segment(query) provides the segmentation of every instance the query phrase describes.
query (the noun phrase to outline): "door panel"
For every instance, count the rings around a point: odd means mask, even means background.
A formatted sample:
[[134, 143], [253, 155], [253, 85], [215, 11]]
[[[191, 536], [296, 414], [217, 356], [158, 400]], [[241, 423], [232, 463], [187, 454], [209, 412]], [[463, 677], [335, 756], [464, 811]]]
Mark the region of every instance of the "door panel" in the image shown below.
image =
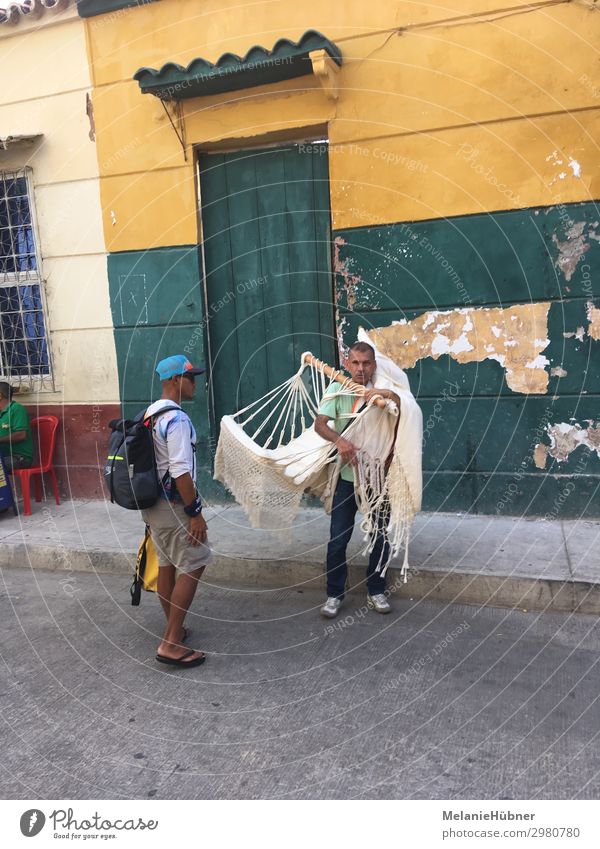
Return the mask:
[[309, 350], [329, 362], [335, 362], [336, 348], [330, 254], [330, 223], [328, 167], [326, 144], [253, 150], [224, 154], [202, 154], [199, 160], [202, 212], [212, 399], [215, 422], [251, 403], [288, 378], [298, 369], [301, 352]]

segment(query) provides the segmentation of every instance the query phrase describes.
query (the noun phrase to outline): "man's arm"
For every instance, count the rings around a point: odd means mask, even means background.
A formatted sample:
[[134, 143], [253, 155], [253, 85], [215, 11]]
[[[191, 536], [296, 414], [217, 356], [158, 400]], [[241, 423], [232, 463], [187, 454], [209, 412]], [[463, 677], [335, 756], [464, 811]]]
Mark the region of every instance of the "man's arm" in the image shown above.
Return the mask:
[[315, 422], [315, 430], [318, 435], [336, 445], [343, 464], [356, 465], [356, 456], [358, 449], [353, 443], [346, 439], [329, 426], [330, 417], [326, 415], [317, 415]]
[[397, 407], [400, 415], [401, 403], [399, 396], [391, 390], [372, 388], [374, 389], [367, 390], [364, 396], [365, 402], [366, 404], [373, 397], [378, 396], [392, 401]]
[[[193, 470], [193, 454], [191, 448], [191, 425], [187, 418], [176, 417], [166, 424], [166, 436], [170, 474], [176, 484], [177, 490], [183, 501], [186, 508], [195, 504], [196, 498], [196, 488], [190, 470]], [[199, 513], [189, 517], [188, 526], [188, 537], [192, 545], [206, 542], [207, 536], [207, 526], [203, 516]]]
[[[177, 489], [186, 507], [195, 503], [196, 495], [196, 489], [190, 473], [187, 472], [174, 479]], [[188, 534], [191, 544], [205, 543], [207, 538], [207, 525], [201, 513], [196, 516], [189, 518]]]
[[0, 437], [0, 443], [17, 443], [25, 440], [27, 436], [26, 430], [19, 430], [12, 433], [10, 433], [4, 436]]

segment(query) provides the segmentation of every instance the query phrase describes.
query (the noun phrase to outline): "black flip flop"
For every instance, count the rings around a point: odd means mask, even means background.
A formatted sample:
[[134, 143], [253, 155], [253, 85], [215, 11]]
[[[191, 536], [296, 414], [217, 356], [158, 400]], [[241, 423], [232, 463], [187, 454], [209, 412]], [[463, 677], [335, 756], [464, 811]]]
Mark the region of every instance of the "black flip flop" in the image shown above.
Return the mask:
[[184, 660], [196, 653], [196, 650], [191, 649], [179, 658], [172, 658], [156, 654], [156, 661], [172, 666], [182, 668], [190, 668], [198, 666], [205, 662], [207, 656], [203, 655], [191, 661]]

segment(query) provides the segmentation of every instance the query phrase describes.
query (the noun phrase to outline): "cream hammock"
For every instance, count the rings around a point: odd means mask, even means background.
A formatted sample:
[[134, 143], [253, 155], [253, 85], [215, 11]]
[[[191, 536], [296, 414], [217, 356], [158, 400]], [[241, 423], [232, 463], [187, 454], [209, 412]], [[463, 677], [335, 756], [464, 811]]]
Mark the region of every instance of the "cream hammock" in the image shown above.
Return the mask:
[[[222, 417], [213, 477], [225, 485], [245, 511], [253, 527], [278, 531], [289, 529], [298, 511], [303, 492], [319, 497], [329, 513], [340, 469], [336, 447], [315, 432], [314, 423], [320, 401], [332, 383], [337, 383], [333, 395], [360, 395], [364, 389], [309, 354], [303, 354], [298, 372], [292, 378], [235, 414]], [[401, 398], [400, 414], [393, 402], [378, 398], [350, 414], [343, 435], [359, 448], [355, 470], [355, 497], [363, 518], [361, 528], [365, 534], [365, 554], [373, 549], [378, 527], [391, 547], [387, 562], [378, 564], [383, 575], [390, 560], [404, 547], [403, 580], [407, 580], [409, 535], [414, 516], [421, 506], [422, 480], [421, 468], [422, 414], [410, 390], [406, 374], [388, 358], [376, 351], [377, 367], [373, 381], [374, 388], [391, 389]], [[362, 327], [357, 338], [375, 347]]]

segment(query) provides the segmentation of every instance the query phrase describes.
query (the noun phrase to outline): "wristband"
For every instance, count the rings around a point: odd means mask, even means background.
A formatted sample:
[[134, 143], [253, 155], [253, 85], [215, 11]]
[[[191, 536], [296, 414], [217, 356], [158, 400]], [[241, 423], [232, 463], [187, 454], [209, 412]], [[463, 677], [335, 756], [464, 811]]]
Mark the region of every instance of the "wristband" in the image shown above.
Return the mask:
[[184, 511], [188, 516], [193, 518], [201, 514], [202, 508], [202, 503], [199, 497], [200, 496], [196, 496], [193, 502], [188, 505], [184, 505]]

